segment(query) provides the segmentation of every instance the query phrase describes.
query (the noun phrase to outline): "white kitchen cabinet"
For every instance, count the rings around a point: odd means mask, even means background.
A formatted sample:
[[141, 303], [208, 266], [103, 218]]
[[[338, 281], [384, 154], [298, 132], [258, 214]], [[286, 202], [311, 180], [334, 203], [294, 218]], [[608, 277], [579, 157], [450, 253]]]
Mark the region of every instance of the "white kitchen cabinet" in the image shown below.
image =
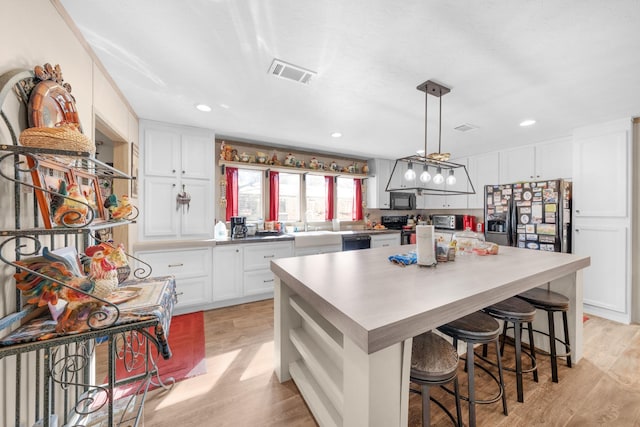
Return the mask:
[[524, 181], [534, 181], [571, 178], [573, 174], [572, 167], [572, 141], [570, 137], [556, 140], [500, 151], [500, 183], [505, 184]]
[[630, 152], [630, 128], [626, 129], [622, 123], [620, 127], [608, 129], [604, 132], [584, 132], [577, 135], [574, 140], [574, 168], [573, 205], [575, 217], [628, 217], [631, 159]]
[[285, 257], [293, 256], [293, 242], [268, 242], [262, 243], [218, 245], [214, 250], [213, 302], [237, 300], [233, 303], [254, 301], [260, 299], [268, 298], [272, 295], [274, 282], [270, 267], [271, 260]]
[[602, 124], [576, 129], [573, 136], [574, 147], [573, 154], [574, 175], [573, 180], [573, 252], [591, 256], [591, 266], [584, 270], [584, 291], [585, 311], [613, 320], [626, 323], [631, 321], [632, 266], [634, 257], [631, 242], [632, 217], [631, 213], [632, 197], [631, 120], [625, 119]]
[[[452, 195], [447, 196], [435, 195], [427, 195], [417, 196], [417, 200], [416, 204], [418, 209], [466, 209], [468, 204], [468, 195], [464, 194]], [[442, 184], [443, 189], [459, 191], [468, 191], [467, 180], [467, 176], [460, 176], [462, 171], [458, 171], [458, 176], [456, 176], [456, 183], [452, 185], [447, 185], [446, 182]], [[460, 159], [451, 160], [451, 162], [461, 164], [468, 168], [467, 164], [468, 160], [467, 158], [458, 158]], [[448, 176], [446, 171], [444, 171], [443, 175], [446, 181], [447, 176]], [[432, 177], [435, 174], [435, 170], [431, 170]]]
[[591, 313], [624, 323], [630, 323], [630, 271], [628, 263], [628, 228], [623, 225], [601, 225], [596, 223], [582, 224], [579, 219], [574, 228], [574, 253], [591, 256], [591, 264], [583, 273], [585, 311]]
[[569, 179], [573, 177], [573, 142], [571, 138], [565, 138], [535, 145], [535, 174], [537, 180]]
[[[141, 233], [140, 240], [148, 240], [168, 238], [188, 239], [211, 238], [213, 233], [213, 208], [215, 199], [213, 181], [214, 161], [213, 157], [214, 141], [214, 133], [208, 130], [162, 124], [148, 121], [142, 121], [140, 127], [142, 145], [141, 158], [143, 162], [142, 185], [143, 189], [142, 200]], [[185, 192], [191, 197], [190, 205], [179, 205], [177, 201], [178, 194]]]
[[499, 171], [500, 157], [498, 152], [490, 152], [490, 153], [469, 157], [468, 162], [468, 170], [470, 178], [476, 193], [468, 196], [468, 209], [484, 209], [485, 203], [485, 198], [484, 187], [487, 185], [495, 185], [500, 182], [499, 175]]
[[500, 182], [505, 184], [523, 181], [529, 181], [536, 180], [535, 175], [535, 148], [531, 145], [508, 150], [504, 150], [500, 152]]
[[392, 234], [372, 234], [370, 243], [372, 248], [385, 247], [392, 247], [401, 245], [401, 240], [400, 233], [394, 233]]
[[386, 159], [372, 159], [367, 162], [370, 170], [370, 175], [367, 179], [367, 208], [374, 209], [390, 209], [390, 199], [389, 194], [386, 190], [386, 186], [389, 179], [391, 168], [391, 161]]
[[219, 245], [214, 248], [214, 268], [212, 292], [213, 300], [215, 302], [223, 301], [243, 297], [243, 291], [242, 283], [243, 277], [243, 253], [241, 245]]
[[212, 255], [211, 248], [194, 248], [192, 249], [180, 249], [140, 251], [136, 252], [136, 256], [151, 266], [154, 276], [164, 276], [171, 275], [176, 277], [176, 291], [178, 295], [178, 301], [176, 305], [176, 312], [183, 313], [205, 306], [211, 302], [211, 275]]
[[[404, 162], [397, 162], [394, 160], [390, 161], [389, 174], [391, 178], [390, 184], [390, 188], [394, 189], [394, 191], [405, 191], [410, 192], [414, 190], [404, 190], [409, 187], [415, 187], [415, 182], [409, 182], [405, 180], [404, 176], [408, 168], [408, 163]], [[414, 170], [416, 173], [416, 180], [419, 175], [418, 169], [414, 166]]]

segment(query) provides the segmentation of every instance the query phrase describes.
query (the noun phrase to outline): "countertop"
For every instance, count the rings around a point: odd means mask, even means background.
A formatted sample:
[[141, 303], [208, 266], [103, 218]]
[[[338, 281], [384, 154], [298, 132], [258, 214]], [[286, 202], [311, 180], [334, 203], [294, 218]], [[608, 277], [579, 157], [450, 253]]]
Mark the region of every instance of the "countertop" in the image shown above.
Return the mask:
[[140, 251], [161, 250], [170, 249], [180, 249], [213, 247], [217, 245], [244, 244], [289, 241], [294, 241], [296, 234], [301, 236], [316, 233], [327, 233], [345, 235], [367, 234], [371, 235], [386, 234], [395, 234], [400, 233], [400, 230], [392, 230], [388, 229], [376, 230], [363, 230], [351, 230], [337, 231], [321, 230], [309, 232], [286, 233], [270, 236], [254, 236], [238, 239], [232, 239], [228, 238], [224, 240], [207, 239], [197, 240], [172, 240], [150, 241], [137, 242], [132, 245], [135, 252]]
[[416, 249], [414, 244], [400, 247], [390, 247], [279, 259], [271, 262], [271, 270], [285, 284], [309, 303], [325, 318], [366, 352], [372, 353], [446, 323], [531, 288], [568, 275], [590, 265], [590, 257], [571, 254], [537, 251], [501, 246], [499, 255], [493, 256], [468, 255], [457, 257], [455, 262], [440, 263], [434, 269], [415, 265], [401, 267], [387, 261], [389, 255]]

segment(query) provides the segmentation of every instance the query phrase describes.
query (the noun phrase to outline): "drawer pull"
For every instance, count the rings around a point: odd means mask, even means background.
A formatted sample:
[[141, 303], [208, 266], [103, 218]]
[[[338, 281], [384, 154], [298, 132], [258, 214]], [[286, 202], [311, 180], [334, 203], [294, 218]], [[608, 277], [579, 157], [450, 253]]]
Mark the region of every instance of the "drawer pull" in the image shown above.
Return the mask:
[[390, 245], [388, 244], [382, 244], [382, 247], [387, 247]]
[[271, 255], [264, 255], [263, 258], [273, 258], [276, 256], [273, 254]]
[[178, 263], [180, 264], [169, 264], [168, 267], [170, 268], [177, 267], [181, 267], [185, 264], [182, 263]]
[[274, 279], [270, 279], [266, 280], [263, 280], [263, 283], [267, 283], [274, 282]]

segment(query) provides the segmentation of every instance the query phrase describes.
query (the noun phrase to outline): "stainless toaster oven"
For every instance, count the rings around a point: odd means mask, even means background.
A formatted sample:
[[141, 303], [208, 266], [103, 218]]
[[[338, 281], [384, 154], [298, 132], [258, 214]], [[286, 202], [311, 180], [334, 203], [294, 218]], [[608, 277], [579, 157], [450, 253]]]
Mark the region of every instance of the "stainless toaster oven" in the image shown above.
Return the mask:
[[463, 219], [464, 215], [432, 215], [432, 221], [435, 229], [458, 230], [463, 230]]

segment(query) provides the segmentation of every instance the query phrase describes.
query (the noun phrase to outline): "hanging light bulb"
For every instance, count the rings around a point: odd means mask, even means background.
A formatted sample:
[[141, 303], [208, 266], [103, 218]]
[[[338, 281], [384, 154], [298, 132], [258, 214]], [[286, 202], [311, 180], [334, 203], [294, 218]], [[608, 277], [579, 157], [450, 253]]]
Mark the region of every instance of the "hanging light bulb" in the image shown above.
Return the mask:
[[456, 182], [456, 178], [454, 175], [454, 171], [455, 170], [451, 169], [449, 170], [449, 174], [446, 180], [447, 185], [453, 186]]
[[409, 162], [408, 164], [408, 168], [404, 175], [405, 180], [410, 181], [415, 180], [416, 176], [416, 174], [413, 168], [412, 162]]
[[427, 165], [423, 165], [423, 172], [421, 173], [419, 178], [422, 183], [428, 183], [431, 179], [432, 178], [431, 175], [428, 170], [428, 166]]
[[436, 175], [433, 178], [433, 182], [438, 185], [443, 184], [445, 181], [445, 179], [442, 174], [442, 170], [440, 166], [439, 168], [438, 166]]

